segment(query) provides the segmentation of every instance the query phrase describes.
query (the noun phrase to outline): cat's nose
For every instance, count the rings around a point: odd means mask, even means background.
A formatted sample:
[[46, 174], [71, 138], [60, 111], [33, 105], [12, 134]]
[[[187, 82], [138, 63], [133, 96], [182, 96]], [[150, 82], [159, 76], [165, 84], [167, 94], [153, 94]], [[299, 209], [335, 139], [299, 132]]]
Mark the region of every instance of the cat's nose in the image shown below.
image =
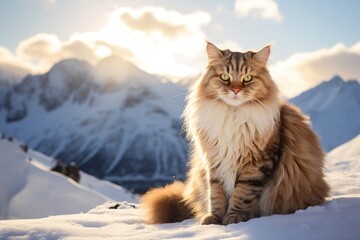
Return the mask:
[[234, 87], [233, 89], [232, 87], [232, 91], [236, 94], [235, 95], [239, 92], [240, 92], [240, 88], [238, 88]]

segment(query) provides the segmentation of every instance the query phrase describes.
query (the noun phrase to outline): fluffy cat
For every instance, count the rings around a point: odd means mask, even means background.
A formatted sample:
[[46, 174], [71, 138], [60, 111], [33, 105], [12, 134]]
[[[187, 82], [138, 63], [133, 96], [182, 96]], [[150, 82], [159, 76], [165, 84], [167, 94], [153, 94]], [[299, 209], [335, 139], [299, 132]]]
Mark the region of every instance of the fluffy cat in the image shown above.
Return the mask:
[[241, 222], [256, 217], [273, 214], [286, 214], [315, 205], [323, 203], [329, 191], [323, 172], [324, 154], [316, 135], [311, 129], [308, 119], [295, 107], [280, 100], [277, 87], [271, 77], [266, 66], [270, 53], [270, 45], [257, 52], [248, 51], [244, 53], [218, 49], [214, 44], [207, 43], [208, 64], [205, 73], [194, 85], [187, 99], [187, 105], [184, 111], [185, 128], [192, 148], [187, 181], [183, 183], [177, 182], [164, 187], [151, 190], [142, 197], [142, 205], [146, 211], [146, 222], [151, 223], [165, 223], [181, 221], [195, 216], [202, 224], [228, 224]]

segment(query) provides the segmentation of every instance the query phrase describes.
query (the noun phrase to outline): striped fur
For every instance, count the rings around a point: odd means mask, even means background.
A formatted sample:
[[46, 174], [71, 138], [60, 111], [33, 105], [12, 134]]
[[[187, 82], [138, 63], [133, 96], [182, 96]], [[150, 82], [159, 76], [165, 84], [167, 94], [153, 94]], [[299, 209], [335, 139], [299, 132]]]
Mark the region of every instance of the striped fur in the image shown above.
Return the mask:
[[[251, 218], [272, 214], [284, 214], [322, 203], [329, 192], [329, 187], [324, 180], [323, 169], [324, 155], [316, 135], [311, 129], [308, 119], [296, 108], [279, 100], [277, 88], [268, 71], [266, 65], [270, 52], [269, 45], [258, 52], [232, 52], [228, 50], [221, 51], [209, 42], [207, 46], [208, 65], [204, 75], [194, 85], [188, 97], [187, 105], [184, 111], [185, 126], [192, 148], [192, 153], [189, 165], [188, 179], [182, 190], [170, 195], [163, 189], [155, 189], [145, 195], [142, 200], [144, 206], [151, 214], [147, 214], [147, 223], [165, 223], [172, 219], [169, 215], [174, 215], [174, 209], [182, 209], [183, 214], [175, 214], [178, 222], [194, 215], [203, 224], [229, 224], [247, 220]], [[179, 188], [177, 184], [167, 186], [168, 191]], [[176, 208], [165, 208], [171, 205], [175, 202], [179, 203]]]

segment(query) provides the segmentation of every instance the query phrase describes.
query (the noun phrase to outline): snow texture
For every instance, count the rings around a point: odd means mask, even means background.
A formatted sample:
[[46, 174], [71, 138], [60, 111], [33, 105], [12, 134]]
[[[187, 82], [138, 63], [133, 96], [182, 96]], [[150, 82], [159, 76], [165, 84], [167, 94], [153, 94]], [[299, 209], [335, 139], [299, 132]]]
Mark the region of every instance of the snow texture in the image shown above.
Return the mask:
[[[360, 141], [360, 134], [356, 138], [330, 152], [327, 157], [326, 172], [327, 179], [332, 187], [332, 195], [322, 206], [316, 206], [287, 215], [275, 215], [253, 219], [249, 221], [225, 226], [214, 225], [202, 226], [192, 219], [179, 223], [156, 225], [148, 225], [144, 223], [143, 210], [136, 204], [125, 202], [106, 202], [92, 209], [86, 213], [67, 215], [52, 216], [40, 219], [0, 221], [0, 239], [208, 239], [294, 239], [358, 239], [360, 235], [360, 175], [359, 169], [360, 153], [359, 149]], [[41, 201], [44, 196], [38, 195], [36, 200]], [[16, 154], [13, 148], [8, 154]], [[2, 147], [1, 152], [5, 151]]]
[[301, 108], [305, 113], [309, 115], [314, 129], [320, 137], [322, 144], [326, 151], [329, 151], [360, 134], [360, 82], [355, 80], [345, 81], [338, 76], [334, 76], [331, 80], [324, 82], [292, 99], [290, 101]]
[[138, 197], [128, 192], [122, 188], [106, 181], [99, 180], [85, 173], [81, 172], [81, 179], [80, 184], [56, 172], [49, 171], [55, 164], [54, 160], [40, 153], [31, 150], [23, 151], [20, 144], [14, 140], [10, 141], [1, 138], [0, 143], [0, 187], [1, 191], [0, 200], [0, 219], [37, 218], [52, 215], [76, 213], [85, 212], [106, 201], [138, 201]]

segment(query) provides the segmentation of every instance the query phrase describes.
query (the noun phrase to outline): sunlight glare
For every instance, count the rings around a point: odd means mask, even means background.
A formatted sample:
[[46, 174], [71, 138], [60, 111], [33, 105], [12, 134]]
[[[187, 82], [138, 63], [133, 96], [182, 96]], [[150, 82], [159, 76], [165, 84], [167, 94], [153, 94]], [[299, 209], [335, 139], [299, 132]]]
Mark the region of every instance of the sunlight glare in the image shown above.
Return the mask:
[[103, 45], [96, 47], [95, 53], [100, 59], [105, 58], [112, 55], [112, 53], [111, 49], [108, 48], [110, 47], [105, 46], [101, 46]]

